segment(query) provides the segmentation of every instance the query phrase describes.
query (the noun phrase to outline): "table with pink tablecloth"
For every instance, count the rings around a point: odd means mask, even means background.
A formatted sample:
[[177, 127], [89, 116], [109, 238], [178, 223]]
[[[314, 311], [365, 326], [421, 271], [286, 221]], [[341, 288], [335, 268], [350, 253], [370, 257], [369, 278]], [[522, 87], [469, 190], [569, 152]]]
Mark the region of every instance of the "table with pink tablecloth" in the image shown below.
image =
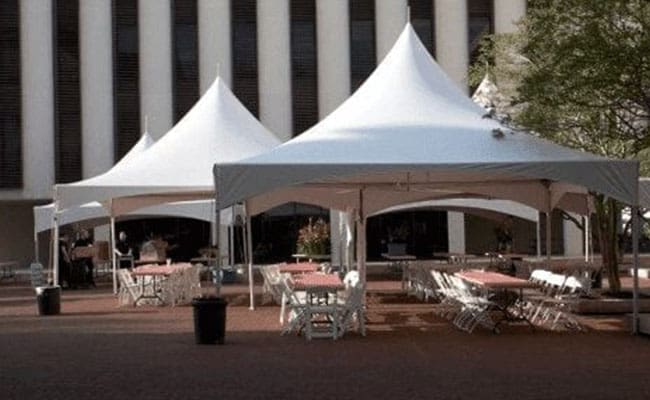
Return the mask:
[[467, 271], [462, 271], [455, 274], [455, 275], [472, 284], [490, 289], [516, 289], [533, 288], [538, 287], [538, 285], [525, 279], [518, 278], [496, 272], [475, 270], [471, 270]]
[[301, 263], [289, 264], [284, 264], [279, 266], [279, 273], [301, 274], [305, 274], [317, 272], [319, 268], [318, 264], [306, 262]]

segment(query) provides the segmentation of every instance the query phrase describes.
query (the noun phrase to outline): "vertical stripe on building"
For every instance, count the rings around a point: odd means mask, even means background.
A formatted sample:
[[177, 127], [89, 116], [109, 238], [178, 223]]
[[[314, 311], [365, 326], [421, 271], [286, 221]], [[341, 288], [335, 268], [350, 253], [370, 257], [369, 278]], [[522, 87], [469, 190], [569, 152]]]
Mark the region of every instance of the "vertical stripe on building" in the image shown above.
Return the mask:
[[291, 53], [293, 128], [294, 135], [300, 134], [318, 122], [318, 87], [316, 25], [316, 0], [291, 0]]
[[126, 154], [138, 140], [141, 134], [140, 121], [139, 80], [139, 53], [138, 22], [138, 11], [137, 2], [130, 0], [113, 0], [113, 47], [114, 51], [113, 62], [115, 111], [115, 153], [116, 161]]
[[174, 76], [174, 122], [178, 122], [199, 98], [198, 53], [197, 7], [197, 0], [173, 0], [173, 54]]
[[18, 0], [3, 0], [0, 4], [0, 188], [22, 188], [22, 180], [21, 93], [20, 55], [19, 8]]
[[494, 25], [493, 0], [468, 0], [468, 24], [469, 34], [468, 38], [469, 42], [469, 56], [470, 64], [474, 62], [479, 55], [481, 42], [485, 36], [494, 33]]
[[411, 23], [419, 38], [428, 50], [431, 55], [435, 57], [435, 23], [433, 2], [436, 0], [409, 0], [410, 13]]
[[231, 36], [232, 40], [232, 88], [234, 93], [238, 98], [256, 118], [259, 114], [259, 108], [257, 58], [257, 11], [256, 0], [232, 0], [231, 5], [232, 23], [231, 21], [232, 32]]
[[374, 70], [376, 66], [375, 20], [375, 7], [374, 0], [350, 0], [350, 41], [351, 63], [351, 91], [354, 92]]
[[70, 0], [56, 0], [54, 12], [55, 50], [55, 107], [56, 179], [58, 183], [71, 182], [82, 179], [81, 144], [81, 116], [79, 66], [79, 6], [78, 1]]

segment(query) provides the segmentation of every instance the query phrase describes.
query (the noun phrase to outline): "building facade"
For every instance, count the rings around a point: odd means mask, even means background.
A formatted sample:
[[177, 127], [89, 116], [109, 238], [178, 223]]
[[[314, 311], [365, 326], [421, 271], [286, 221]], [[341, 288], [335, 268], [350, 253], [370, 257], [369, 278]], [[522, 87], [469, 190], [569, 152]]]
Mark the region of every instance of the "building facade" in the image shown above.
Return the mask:
[[[285, 141], [321, 120], [354, 92], [387, 53], [409, 17], [422, 40], [436, 60], [463, 90], [467, 90], [467, 72], [483, 35], [494, 32], [508, 32], [516, 29], [515, 23], [526, 11], [526, 0], [2, 0], [0, 8], [0, 259], [30, 260], [32, 252], [32, 206], [52, 200], [52, 185], [91, 177], [108, 169], [138, 140], [147, 120], [147, 130], [157, 139], [170, 129], [209, 86], [217, 73], [230, 85], [236, 95], [261, 122]], [[462, 251], [465, 247], [465, 217], [459, 213], [447, 214], [449, 251]]]

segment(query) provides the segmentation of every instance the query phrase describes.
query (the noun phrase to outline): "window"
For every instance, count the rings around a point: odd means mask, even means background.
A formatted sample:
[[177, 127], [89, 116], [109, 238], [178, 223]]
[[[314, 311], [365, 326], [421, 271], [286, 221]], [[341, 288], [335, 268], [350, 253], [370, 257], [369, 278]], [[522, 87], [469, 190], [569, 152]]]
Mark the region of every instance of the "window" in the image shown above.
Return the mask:
[[469, 50], [470, 64], [474, 62], [478, 56], [482, 39], [486, 35], [492, 34], [494, 30], [493, 25], [493, 0], [468, 0], [468, 19], [469, 33], [468, 37], [469, 41]]
[[19, 0], [3, 0], [0, 4], [0, 188], [22, 188], [21, 107], [20, 60], [19, 17]]
[[316, 41], [316, 7], [315, 0], [291, 0], [291, 52], [292, 86], [293, 130], [295, 135], [300, 134], [318, 122], [317, 46]]
[[350, 0], [350, 36], [351, 66], [351, 89], [353, 93], [365, 80], [373, 71], [376, 65], [375, 23], [375, 9], [374, 0]]
[[199, 98], [198, 65], [197, 15], [197, 0], [174, 0], [173, 4], [174, 60], [174, 92], [175, 100], [174, 104], [175, 112], [175, 122], [181, 119]]
[[141, 134], [140, 121], [139, 86], [139, 58], [137, 2], [130, 0], [113, 0], [113, 60], [115, 116], [115, 149], [116, 161], [124, 156], [138, 140]]
[[435, 46], [434, 9], [433, 4], [434, 0], [409, 0], [410, 13], [411, 23], [419, 38], [428, 50], [431, 55], [435, 57]]
[[231, 37], [232, 43], [232, 48], [233, 92], [254, 116], [258, 117], [258, 82], [257, 59], [257, 23], [256, 0], [231, 0], [231, 5], [232, 21], [231, 25], [232, 33]]
[[63, 0], [55, 0], [55, 18], [54, 22], [55, 50], [55, 114], [56, 180], [59, 184], [80, 180], [82, 176], [81, 147], [81, 117], [79, 71], [79, 5], [77, 1]]

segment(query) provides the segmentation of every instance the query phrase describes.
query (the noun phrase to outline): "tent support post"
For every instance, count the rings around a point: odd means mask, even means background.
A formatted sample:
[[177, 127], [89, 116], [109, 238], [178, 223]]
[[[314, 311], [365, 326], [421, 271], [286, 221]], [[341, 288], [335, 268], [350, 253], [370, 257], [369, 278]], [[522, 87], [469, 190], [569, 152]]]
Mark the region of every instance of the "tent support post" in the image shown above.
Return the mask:
[[588, 215], [583, 217], [584, 239], [584, 258], [586, 263], [589, 262], [589, 217]]
[[248, 208], [246, 205], [245, 209], [246, 215], [246, 223], [245, 227], [246, 233], [246, 246], [248, 269], [249, 296], [249, 310], [255, 310], [254, 289], [253, 262], [254, 262], [253, 258], [251, 217], [248, 213]]
[[53, 242], [52, 260], [53, 282], [54, 285], [59, 285], [59, 235], [59, 223], [58, 219], [59, 209], [59, 202], [55, 196], [54, 218], [53, 216], [54, 221]]
[[34, 253], [35, 263], [40, 263], [40, 257], [39, 244], [38, 233], [36, 229], [34, 231]]
[[551, 239], [552, 231], [552, 209], [546, 213], [546, 253], [547, 269], [551, 267], [552, 244], [552, 237]]
[[632, 212], [632, 227], [631, 225], [632, 233], [633, 255], [633, 309], [632, 332], [634, 334], [638, 334], [639, 322], [639, 307], [638, 303], [639, 293], [639, 278], [638, 274], [639, 264], [639, 206], [633, 206], [631, 210]]
[[541, 257], [541, 229], [539, 211], [537, 215], [536, 228], [536, 254], [538, 259], [542, 258]]
[[110, 203], [110, 247], [111, 251], [109, 256], [111, 260], [112, 264], [113, 293], [117, 294], [118, 290], [117, 285], [117, 269], [116, 248], [116, 244], [115, 223], [115, 219], [113, 211], [113, 202], [111, 198]]

